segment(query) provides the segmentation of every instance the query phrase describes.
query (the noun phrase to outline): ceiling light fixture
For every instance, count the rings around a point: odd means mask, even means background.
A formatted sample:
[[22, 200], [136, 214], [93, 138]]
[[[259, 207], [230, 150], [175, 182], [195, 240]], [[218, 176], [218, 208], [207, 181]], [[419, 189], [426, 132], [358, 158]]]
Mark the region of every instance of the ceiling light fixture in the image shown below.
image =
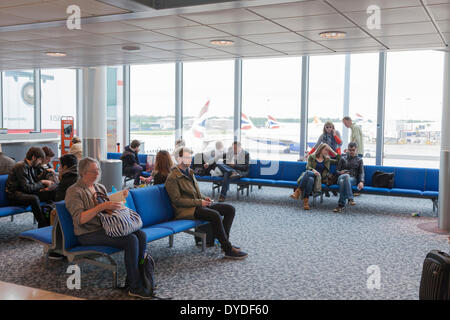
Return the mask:
[[47, 56], [56, 57], [63, 57], [67, 56], [67, 54], [63, 52], [47, 52], [45, 53]]
[[234, 44], [234, 41], [230, 40], [218, 39], [216, 40], [211, 40], [210, 43], [214, 45], [221, 46], [229, 46]]
[[122, 50], [129, 51], [139, 51], [141, 48], [139, 46], [135, 45], [126, 45], [122, 47]]
[[341, 39], [345, 37], [346, 36], [346, 32], [338, 31], [327, 31], [319, 33], [319, 36], [326, 39]]

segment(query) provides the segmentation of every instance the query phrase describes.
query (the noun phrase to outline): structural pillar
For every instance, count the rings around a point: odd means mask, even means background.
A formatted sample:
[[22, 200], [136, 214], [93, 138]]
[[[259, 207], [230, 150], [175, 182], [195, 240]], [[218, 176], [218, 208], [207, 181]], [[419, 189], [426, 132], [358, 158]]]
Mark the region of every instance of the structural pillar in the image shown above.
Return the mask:
[[183, 133], [183, 62], [176, 62], [175, 67], [175, 125], [175, 141], [183, 137]]
[[379, 62], [378, 85], [378, 89], [377, 112], [377, 121], [376, 156], [376, 165], [383, 165], [384, 135], [385, 109], [386, 82], [386, 64], [387, 52], [379, 52]]
[[233, 124], [234, 131], [234, 135], [233, 137], [234, 141], [241, 141], [241, 124], [242, 102], [242, 60], [243, 59], [239, 58], [235, 60], [234, 85], [234, 126]]
[[308, 115], [309, 93], [309, 56], [302, 56], [302, 71], [301, 92], [300, 129], [300, 133], [299, 156], [302, 161], [305, 155], [305, 152], [307, 147], [308, 135], [307, 136], [308, 130]]
[[450, 52], [445, 52], [444, 60], [443, 103], [442, 113], [441, 136], [440, 165], [439, 178], [439, 190], [438, 223], [438, 228], [444, 231], [450, 231], [450, 126], [448, 125], [450, 122]]
[[82, 127], [83, 133], [83, 152], [85, 156], [88, 156], [98, 160], [106, 159], [107, 151], [107, 123], [106, 96], [107, 84], [106, 80], [107, 70], [104, 66], [102, 67], [95, 67], [83, 68], [83, 96], [82, 115], [83, 123]]
[[[349, 111], [350, 89], [350, 83], [351, 61], [351, 56], [350, 54], [346, 54], [345, 59], [345, 64], [344, 85], [344, 91], [343, 112], [343, 116], [349, 116], [350, 110]], [[348, 144], [349, 129], [344, 126], [343, 125], [342, 140], [343, 142], [342, 149], [346, 149]]]

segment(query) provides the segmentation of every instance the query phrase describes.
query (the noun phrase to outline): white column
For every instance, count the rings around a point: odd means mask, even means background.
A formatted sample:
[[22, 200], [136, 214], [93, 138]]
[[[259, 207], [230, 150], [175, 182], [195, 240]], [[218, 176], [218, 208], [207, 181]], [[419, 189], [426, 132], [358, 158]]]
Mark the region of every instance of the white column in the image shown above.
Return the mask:
[[107, 125], [106, 100], [106, 67], [95, 67], [83, 68], [83, 91], [84, 95], [82, 111], [83, 123], [82, 127], [83, 133], [83, 145], [84, 155], [100, 160], [106, 159], [107, 149], [107, 133], [106, 129]]
[[450, 119], [450, 52], [445, 52], [444, 72], [443, 105], [442, 115], [441, 134], [440, 170], [439, 175], [439, 211], [438, 215], [439, 219], [438, 224], [438, 228], [442, 230], [450, 231], [450, 125], [449, 127]]

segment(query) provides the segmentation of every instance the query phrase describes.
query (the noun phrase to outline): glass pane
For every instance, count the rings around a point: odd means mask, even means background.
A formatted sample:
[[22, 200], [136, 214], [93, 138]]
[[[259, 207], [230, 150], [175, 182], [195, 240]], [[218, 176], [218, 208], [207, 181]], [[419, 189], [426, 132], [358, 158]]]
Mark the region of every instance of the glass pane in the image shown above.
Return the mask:
[[183, 137], [186, 141], [186, 145], [192, 148], [195, 153], [209, 150], [215, 148], [215, 141], [221, 140], [226, 148], [231, 145], [233, 138], [234, 94], [234, 61], [213, 61], [211, 62], [198, 62], [184, 63], [183, 68]]
[[[41, 126], [42, 132], [56, 132], [60, 138], [61, 132], [61, 116], [72, 116], [75, 121], [76, 113], [76, 70], [70, 69], [41, 69]], [[77, 135], [76, 130], [73, 135]]]
[[[375, 165], [376, 147], [377, 104], [378, 98], [378, 67], [379, 53], [369, 53], [367, 54], [355, 54], [351, 55], [350, 74], [350, 103], [349, 107], [350, 113], [349, 115], [355, 123], [361, 127], [363, 135], [364, 151], [364, 164]], [[351, 130], [344, 127], [343, 130], [348, 130], [348, 136], [350, 139]], [[347, 147], [343, 145], [343, 150]]]
[[433, 51], [417, 51], [415, 52], [396, 52], [388, 53], [387, 60], [386, 91], [384, 165], [412, 167], [418, 167], [439, 168], [439, 156], [443, 91], [443, 52]]
[[[308, 145], [309, 149], [315, 146], [319, 138], [324, 131], [324, 125], [326, 121], [331, 121], [336, 129], [342, 137], [342, 128], [344, 84], [345, 64], [345, 55], [334, 55], [330, 56], [314, 56], [310, 58], [310, 76], [309, 99], [308, 122]], [[346, 148], [342, 146], [343, 151]]]
[[122, 152], [124, 147], [123, 144], [123, 126], [121, 125], [123, 122], [123, 66], [107, 67], [107, 140], [107, 152]]
[[19, 70], [15, 71], [7, 71], [3, 72], [3, 127], [8, 129], [8, 133], [27, 133], [34, 130], [34, 85], [33, 70]]
[[243, 60], [243, 86], [241, 132], [241, 138], [243, 146], [250, 154], [253, 159], [274, 160], [283, 160], [296, 161], [299, 157], [301, 92], [301, 58], [278, 58], [276, 59], [249, 59]]
[[156, 64], [154, 65], [135, 65], [130, 67], [130, 140], [136, 139], [141, 141], [141, 153], [153, 154], [162, 149], [172, 152], [174, 148], [175, 138], [175, 64]]

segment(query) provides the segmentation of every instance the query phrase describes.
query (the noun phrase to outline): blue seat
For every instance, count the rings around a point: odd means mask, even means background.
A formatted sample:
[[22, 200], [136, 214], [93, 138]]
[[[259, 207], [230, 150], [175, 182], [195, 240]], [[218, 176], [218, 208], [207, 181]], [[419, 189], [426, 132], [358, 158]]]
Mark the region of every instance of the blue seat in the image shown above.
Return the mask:
[[49, 226], [47, 227], [29, 230], [22, 233], [20, 235], [21, 238], [31, 239], [49, 247], [52, 246], [53, 242], [52, 236], [53, 230], [53, 226]]
[[423, 194], [423, 192], [419, 190], [412, 189], [398, 188], [391, 188], [389, 194], [392, 195], [399, 195], [412, 196], [421, 197]]
[[163, 222], [168, 221], [169, 217], [167, 211], [167, 207], [163, 204], [161, 199], [160, 190], [158, 186], [147, 186], [149, 187], [134, 189], [130, 190], [136, 208], [136, 212], [138, 212], [141, 217], [143, 223], [143, 227], [154, 225]]
[[29, 211], [24, 209], [23, 207], [9, 206], [5, 206], [7, 207], [0, 207], [0, 217], [4, 217], [13, 215]]
[[397, 167], [395, 169], [394, 184], [393, 188], [398, 189], [412, 189], [422, 191], [424, 191], [425, 185], [425, 168], [407, 168]]
[[425, 186], [425, 191], [439, 191], [439, 169], [426, 169]]
[[282, 170], [281, 176], [279, 180], [291, 181], [295, 181], [296, 182], [300, 176], [306, 169], [306, 163], [304, 162], [295, 162], [283, 161], [281, 162]]
[[281, 187], [291, 187], [295, 188], [299, 186], [298, 185], [296, 181], [278, 180], [276, 180], [274, 186]]
[[158, 223], [157, 225], [153, 226], [146, 227], [141, 229], [147, 236], [147, 242], [153, 241], [156, 240], [172, 235], [174, 232], [170, 229], [162, 227], [160, 227]]

